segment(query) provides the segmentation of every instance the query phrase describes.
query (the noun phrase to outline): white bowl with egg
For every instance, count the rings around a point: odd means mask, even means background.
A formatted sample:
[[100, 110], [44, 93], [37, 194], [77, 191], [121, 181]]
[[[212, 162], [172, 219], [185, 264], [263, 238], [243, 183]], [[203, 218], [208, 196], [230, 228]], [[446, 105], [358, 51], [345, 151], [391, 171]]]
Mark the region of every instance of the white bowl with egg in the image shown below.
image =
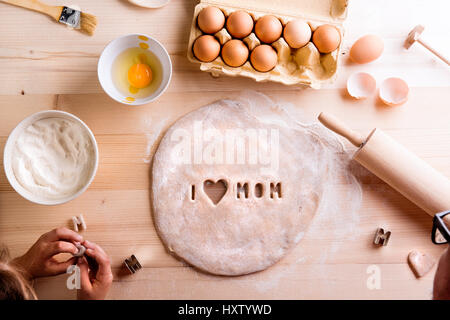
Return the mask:
[[[149, 103], [160, 97], [166, 90], [170, 82], [172, 75], [172, 65], [170, 57], [167, 51], [162, 44], [155, 39], [145, 34], [129, 34], [116, 39], [112, 41], [106, 46], [101, 55], [98, 64], [98, 75], [99, 81], [104, 91], [113, 99], [121, 103], [129, 105], [141, 105]], [[149, 86], [153, 86], [152, 90], [143, 95], [140, 93], [128, 92], [124, 84], [126, 77], [125, 73], [130, 70], [126, 65], [120, 74], [116, 69], [117, 61], [125, 52], [134, 49], [144, 51], [149, 55], [151, 60], [155, 67], [150, 68], [153, 76]]]
[[29, 201], [43, 205], [56, 205], [65, 203], [76, 198], [86, 190], [94, 179], [98, 166], [98, 160], [99, 156], [97, 143], [92, 132], [84, 122], [77, 117], [67, 112], [55, 110], [49, 110], [36, 113], [28, 117], [18, 124], [9, 136], [4, 149], [4, 169], [9, 182], [16, 192]]

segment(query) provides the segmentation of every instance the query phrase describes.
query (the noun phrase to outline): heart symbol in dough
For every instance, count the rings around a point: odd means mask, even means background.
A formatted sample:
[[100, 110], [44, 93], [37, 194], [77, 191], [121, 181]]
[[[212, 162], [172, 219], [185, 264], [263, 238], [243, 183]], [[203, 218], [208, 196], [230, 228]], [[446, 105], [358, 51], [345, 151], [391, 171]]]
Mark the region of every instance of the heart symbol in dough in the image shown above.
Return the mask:
[[228, 185], [226, 181], [222, 179], [219, 180], [215, 182], [211, 180], [205, 180], [203, 186], [204, 191], [211, 201], [216, 205], [220, 202], [226, 193], [228, 189]]

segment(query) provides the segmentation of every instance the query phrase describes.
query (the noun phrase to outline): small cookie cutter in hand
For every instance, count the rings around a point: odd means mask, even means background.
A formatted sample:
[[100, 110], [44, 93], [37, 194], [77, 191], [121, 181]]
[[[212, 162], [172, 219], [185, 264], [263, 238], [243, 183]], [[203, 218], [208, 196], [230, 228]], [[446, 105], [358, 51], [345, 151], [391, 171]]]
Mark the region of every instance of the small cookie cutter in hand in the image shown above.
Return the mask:
[[84, 255], [86, 251], [86, 247], [85, 247], [82, 245], [78, 245], [77, 248], [78, 248], [78, 252], [73, 255], [75, 257], [80, 257], [84, 256]]

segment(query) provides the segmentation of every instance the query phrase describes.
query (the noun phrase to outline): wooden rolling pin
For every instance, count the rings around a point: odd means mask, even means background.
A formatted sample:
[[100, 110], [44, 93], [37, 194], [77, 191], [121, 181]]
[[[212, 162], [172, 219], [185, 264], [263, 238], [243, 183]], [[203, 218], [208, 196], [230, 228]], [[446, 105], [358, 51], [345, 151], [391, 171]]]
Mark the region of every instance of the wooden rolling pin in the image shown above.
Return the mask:
[[[321, 123], [328, 128], [338, 134], [344, 137], [354, 145], [359, 148], [353, 158], [363, 166], [380, 178], [404, 196], [432, 216], [438, 213], [445, 211], [450, 210], [450, 180], [383, 132], [376, 128], [370, 133], [368, 137], [364, 137], [358, 133], [352, 130], [339, 120], [332, 115], [321, 113], [318, 118]], [[450, 214], [445, 217], [446, 224], [450, 226]]]

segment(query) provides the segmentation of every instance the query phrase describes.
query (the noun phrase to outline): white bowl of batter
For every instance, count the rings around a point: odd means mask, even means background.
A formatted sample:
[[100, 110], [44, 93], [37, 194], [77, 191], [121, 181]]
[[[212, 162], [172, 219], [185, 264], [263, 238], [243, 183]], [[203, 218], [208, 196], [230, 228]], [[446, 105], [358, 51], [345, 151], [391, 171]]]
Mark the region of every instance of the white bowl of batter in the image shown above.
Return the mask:
[[84, 192], [94, 179], [98, 166], [98, 147], [94, 135], [84, 122], [77, 117], [69, 113], [55, 110], [48, 110], [31, 115], [18, 124], [9, 136], [4, 149], [4, 167], [7, 178], [12, 187], [24, 198], [35, 203], [45, 205], [57, 205], [73, 200]]

